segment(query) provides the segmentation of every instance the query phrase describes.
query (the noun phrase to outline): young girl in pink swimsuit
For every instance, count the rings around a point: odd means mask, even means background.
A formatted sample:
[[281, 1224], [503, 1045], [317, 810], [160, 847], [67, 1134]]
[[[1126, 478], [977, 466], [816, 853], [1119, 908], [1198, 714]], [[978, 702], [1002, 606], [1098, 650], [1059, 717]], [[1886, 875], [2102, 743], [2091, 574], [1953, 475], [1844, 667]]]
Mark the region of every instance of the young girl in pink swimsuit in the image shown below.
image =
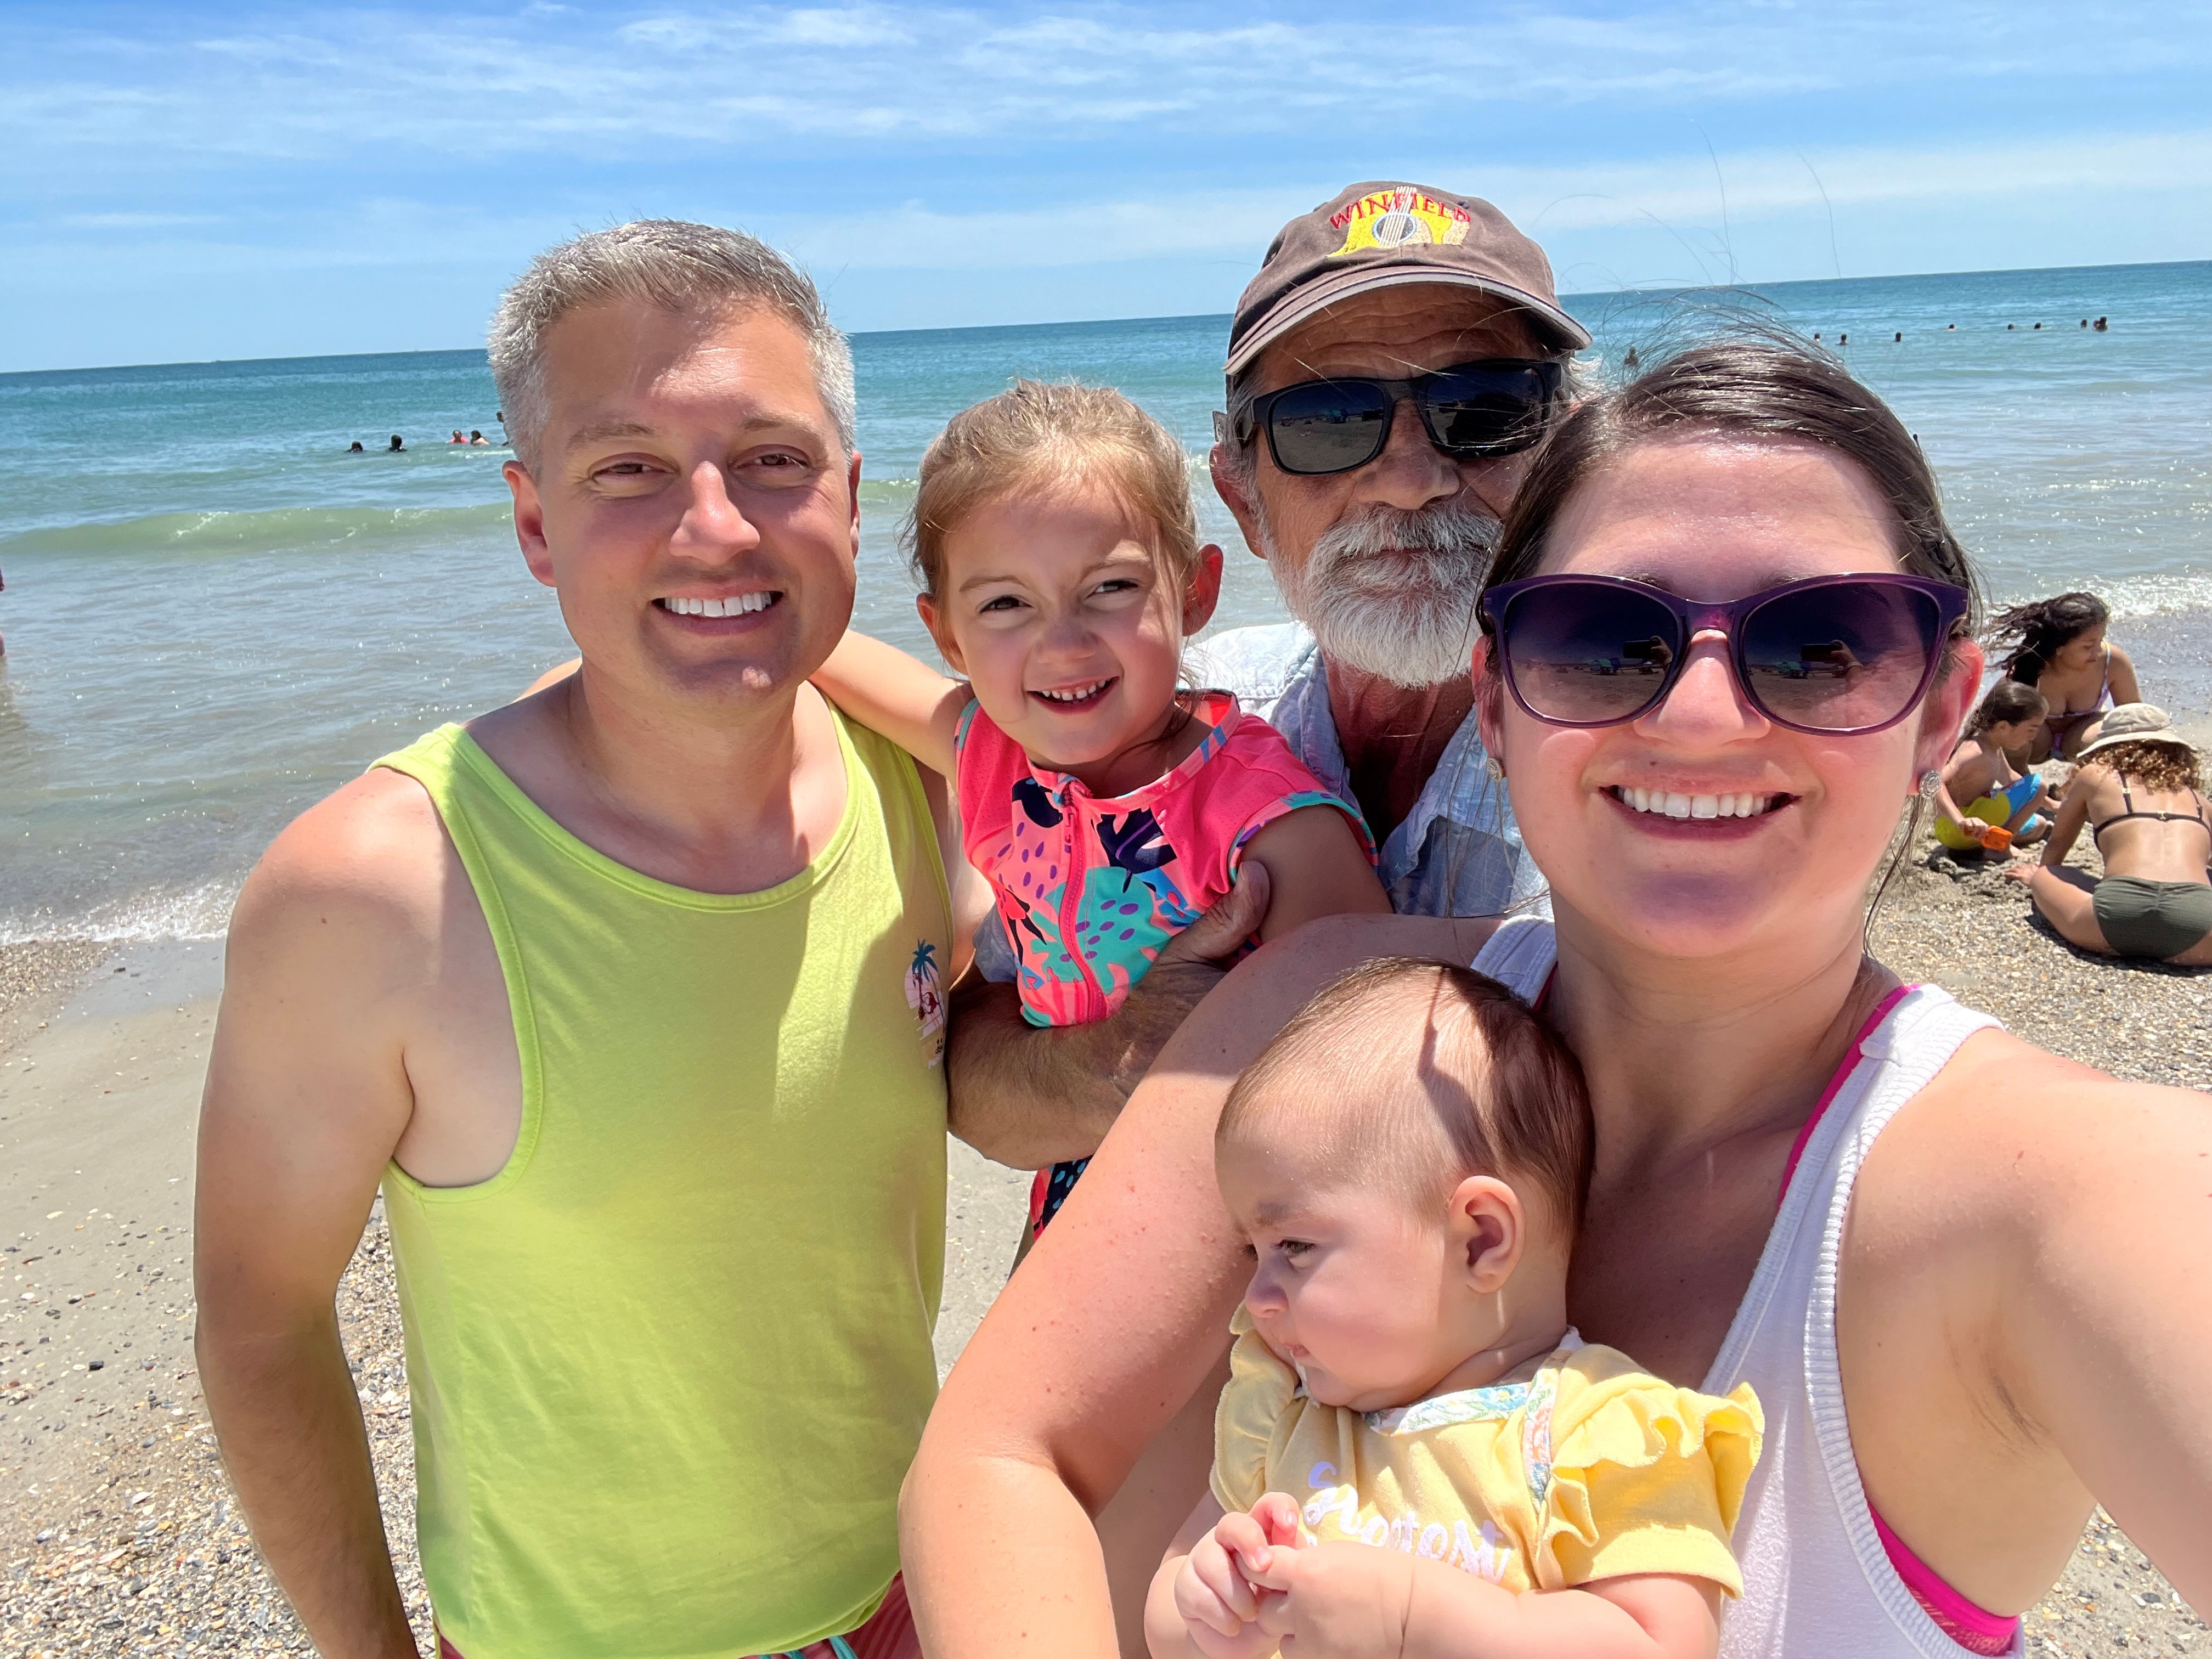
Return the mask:
[[[1389, 909], [1372, 868], [1373, 847], [1356, 807], [1328, 790], [1267, 722], [1241, 712], [1232, 696], [1180, 686], [1182, 645], [1209, 620], [1221, 581], [1221, 550], [1199, 543], [1183, 451], [1170, 434], [1117, 392], [1025, 381], [956, 416], [924, 456], [908, 544], [922, 587], [916, 607], [957, 682], [867, 636], [849, 634], [815, 678], [839, 706], [956, 782], [966, 855], [993, 885], [1026, 1019], [1040, 1027], [1085, 1024], [1112, 1014], [1169, 941], [1228, 893], [1249, 861], [1267, 869], [1271, 899], [1257, 937], [1264, 941], [1319, 915]], [[1082, 1170], [1079, 1161], [1040, 1172], [1032, 1197], [1032, 1229], [1042, 1229]]]

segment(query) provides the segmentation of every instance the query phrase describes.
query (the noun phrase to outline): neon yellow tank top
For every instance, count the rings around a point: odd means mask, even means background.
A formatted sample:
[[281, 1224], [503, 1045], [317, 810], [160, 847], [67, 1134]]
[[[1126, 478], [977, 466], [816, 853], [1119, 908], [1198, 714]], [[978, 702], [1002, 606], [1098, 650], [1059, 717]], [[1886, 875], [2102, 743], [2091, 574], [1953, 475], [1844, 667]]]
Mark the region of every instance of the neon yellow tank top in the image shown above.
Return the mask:
[[467, 1659], [686, 1659], [788, 1651], [863, 1623], [896, 1572], [896, 1498], [936, 1391], [931, 1337], [941, 1291], [946, 1160], [940, 970], [950, 940], [949, 897], [930, 811], [912, 762], [890, 743], [839, 718], [848, 804], [828, 847], [808, 868], [769, 890], [736, 896], [696, 893], [645, 877], [586, 847], [530, 801], [459, 726], [447, 726], [377, 763], [419, 780], [434, 801], [487, 917], [507, 984], [524, 1079], [520, 1135], [506, 1167], [479, 1186], [428, 1188], [393, 1165], [385, 1177], [412, 1393], [421, 1559], [441, 1628]]

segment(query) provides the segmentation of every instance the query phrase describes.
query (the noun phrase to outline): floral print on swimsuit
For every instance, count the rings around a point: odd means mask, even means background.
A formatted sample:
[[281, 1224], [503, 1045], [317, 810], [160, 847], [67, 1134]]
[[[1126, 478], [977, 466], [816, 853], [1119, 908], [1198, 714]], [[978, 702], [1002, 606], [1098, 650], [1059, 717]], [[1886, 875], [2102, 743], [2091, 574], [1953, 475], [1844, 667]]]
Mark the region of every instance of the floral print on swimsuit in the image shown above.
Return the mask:
[[970, 704], [955, 735], [963, 846], [969, 860], [993, 884], [999, 915], [1019, 964], [1017, 983], [1024, 1016], [1033, 1025], [1069, 1025], [1102, 1019], [1114, 1012], [1168, 942], [1232, 888], [1249, 840], [1269, 823], [1303, 806], [1329, 805], [1347, 817], [1371, 861], [1374, 847], [1358, 810], [1322, 786], [1270, 725], [1242, 711], [1226, 691], [1192, 693], [1188, 709], [1209, 730], [1199, 746], [1165, 775], [1117, 798], [1095, 797], [1077, 778], [1035, 765], [976, 703]]

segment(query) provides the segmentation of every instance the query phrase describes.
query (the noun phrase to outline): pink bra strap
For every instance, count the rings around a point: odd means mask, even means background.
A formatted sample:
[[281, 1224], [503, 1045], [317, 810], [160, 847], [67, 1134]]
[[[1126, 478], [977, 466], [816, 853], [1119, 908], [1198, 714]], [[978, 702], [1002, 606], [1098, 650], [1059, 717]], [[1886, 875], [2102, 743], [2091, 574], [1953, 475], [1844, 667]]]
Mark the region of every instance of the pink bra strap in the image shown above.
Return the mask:
[[1919, 1559], [1869, 1505], [1869, 1514], [1893, 1568], [1929, 1617], [1951, 1640], [1971, 1653], [1999, 1656], [2010, 1651], [2021, 1623], [2018, 1618], [1992, 1614], [1969, 1601]]
[[1842, 1085], [1862, 1059], [1864, 1042], [1895, 1006], [1914, 987], [1902, 984], [1883, 998], [1864, 1022], [1828, 1082], [1812, 1112], [1797, 1133], [1788, 1157], [1777, 1201], [1779, 1206], [1810, 1138]]

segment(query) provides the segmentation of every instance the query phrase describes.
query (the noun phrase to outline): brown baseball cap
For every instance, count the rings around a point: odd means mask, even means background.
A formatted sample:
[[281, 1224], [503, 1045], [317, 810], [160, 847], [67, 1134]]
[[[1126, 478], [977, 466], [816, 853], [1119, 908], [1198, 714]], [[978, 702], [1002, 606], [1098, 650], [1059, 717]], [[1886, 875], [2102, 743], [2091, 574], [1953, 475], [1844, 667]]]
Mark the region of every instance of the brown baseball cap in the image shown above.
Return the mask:
[[1558, 348], [1579, 350], [1590, 343], [1590, 335], [1558, 304], [1551, 268], [1543, 252], [1489, 202], [1420, 185], [1379, 180], [1355, 184], [1284, 227], [1270, 246], [1260, 270], [1243, 292], [1234, 313], [1225, 372], [1233, 380], [1265, 347], [1324, 307], [1351, 295], [1391, 286], [1420, 283], [1460, 285], [1488, 292], [1528, 312], [1540, 337]]

